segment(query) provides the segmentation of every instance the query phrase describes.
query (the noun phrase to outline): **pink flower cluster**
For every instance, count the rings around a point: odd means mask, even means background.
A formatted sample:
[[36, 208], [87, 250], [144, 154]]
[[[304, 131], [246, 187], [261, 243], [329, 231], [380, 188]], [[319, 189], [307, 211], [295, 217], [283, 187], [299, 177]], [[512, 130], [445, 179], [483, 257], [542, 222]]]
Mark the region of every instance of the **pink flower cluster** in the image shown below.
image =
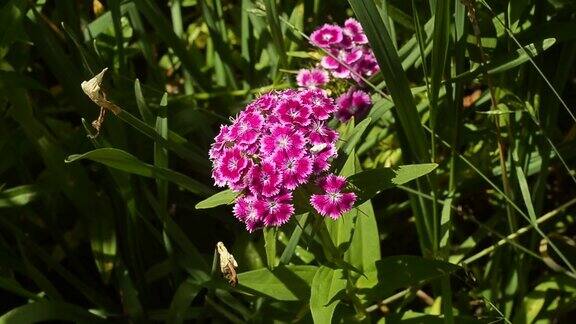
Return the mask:
[[333, 101], [320, 89], [290, 90], [265, 94], [251, 103], [233, 120], [232, 125], [222, 125], [209, 152], [213, 167], [212, 176], [217, 186], [227, 187], [242, 194], [235, 200], [234, 215], [245, 224], [249, 232], [263, 226], [278, 226], [287, 222], [294, 213], [292, 198], [293, 191], [299, 186], [308, 182], [312, 179], [320, 179], [319, 184], [326, 194], [312, 196], [311, 204], [320, 214], [334, 218], [351, 209], [355, 199], [354, 193], [341, 193], [345, 182], [344, 178], [329, 175], [323, 180], [324, 174], [330, 167], [330, 162], [337, 154], [335, 145], [339, 135], [325, 124], [336, 109]]
[[[354, 19], [350, 18], [345, 21], [344, 26], [326, 24], [315, 30], [309, 37], [312, 44], [325, 50], [331, 54], [323, 56], [319, 65], [311, 69], [301, 69], [298, 73], [296, 80], [300, 87], [311, 89], [321, 88], [330, 81], [330, 75], [336, 78], [355, 80], [359, 85], [363, 85], [361, 77], [367, 77], [371, 76], [380, 70], [361, 25]], [[336, 99], [337, 109], [334, 116], [344, 123], [354, 116], [358, 118], [365, 115], [372, 103], [369, 95], [365, 92], [352, 87]]]
[[323, 68], [331, 72], [332, 75], [337, 78], [353, 78], [357, 83], [362, 83], [360, 76], [365, 77], [369, 77], [378, 72], [379, 67], [372, 51], [368, 43], [368, 40], [359, 22], [352, 18], [347, 19], [342, 27], [334, 24], [325, 24], [313, 32], [310, 36], [310, 42], [314, 45], [323, 49], [330, 53], [322, 58], [320, 64]]

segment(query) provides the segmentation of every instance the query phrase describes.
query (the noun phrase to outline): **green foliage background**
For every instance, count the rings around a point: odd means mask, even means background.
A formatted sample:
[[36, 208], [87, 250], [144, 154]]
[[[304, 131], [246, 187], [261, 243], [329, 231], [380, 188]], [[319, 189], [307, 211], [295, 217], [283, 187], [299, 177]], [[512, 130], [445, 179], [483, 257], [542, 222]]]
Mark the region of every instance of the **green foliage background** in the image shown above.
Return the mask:
[[[48, 1], [2, 0], [0, 12], [0, 323], [25, 323], [52, 320], [79, 322], [318, 322], [439, 322], [534, 323], [563, 322], [573, 318], [576, 302], [575, 183], [575, 105], [576, 5], [569, 0], [449, 1], [352, 0], [347, 1], [107, 0]], [[363, 194], [362, 204], [337, 221], [325, 220], [304, 208], [287, 226], [249, 234], [231, 214], [229, 191], [214, 196], [207, 151], [219, 127], [261, 92], [294, 87], [295, 70], [314, 64], [319, 56], [303, 36], [325, 22], [341, 23], [351, 15], [361, 21], [382, 71], [368, 81], [374, 105], [367, 119], [338, 126], [342, 142], [335, 169]], [[107, 112], [99, 136], [90, 124], [100, 113], [79, 86], [107, 67], [103, 88], [108, 98], [122, 109], [117, 115]], [[238, 287], [233, 287], [221, 276], [214, 247], [221, 240], [238, 261]]]

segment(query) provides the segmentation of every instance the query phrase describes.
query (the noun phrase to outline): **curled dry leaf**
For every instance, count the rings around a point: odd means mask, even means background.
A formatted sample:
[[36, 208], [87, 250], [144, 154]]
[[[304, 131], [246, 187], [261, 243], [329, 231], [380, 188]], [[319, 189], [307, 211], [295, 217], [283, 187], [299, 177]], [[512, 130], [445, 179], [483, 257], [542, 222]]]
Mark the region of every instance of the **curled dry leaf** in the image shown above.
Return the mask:
[[230, 285], [235, 287], [238, 282], [236, 271], [238, 264], [233, 255], [228, 252], [225, 246], [222, 242], [217, 242], [216, 249], [219, 256], [220, 264], [220, 270], [224, 277], [229, 281]]
[[100, 112], [98, 118], [92, 122], [92, 126], [96, 129], [97, 133], [94, 137], [98, 136], [101, 127], [105, 117], [106, 111], [110, 111], [116, 115], [120, 113], [121, 109], [113, 103], [107, 100], [105, 92], [101, 89], [101, 85], [104, 75], [108, 68], [105, 68], [98, 74], [88, 81], [84, 81], [81, 83], [81, 87], [84, 92], [94, 103], [100, 107]]

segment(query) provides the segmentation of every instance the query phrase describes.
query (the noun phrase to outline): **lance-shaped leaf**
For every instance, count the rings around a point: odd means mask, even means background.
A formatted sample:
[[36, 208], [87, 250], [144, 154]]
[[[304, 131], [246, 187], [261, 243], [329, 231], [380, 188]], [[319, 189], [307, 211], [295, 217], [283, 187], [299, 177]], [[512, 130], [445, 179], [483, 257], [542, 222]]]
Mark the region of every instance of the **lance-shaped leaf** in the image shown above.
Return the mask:
[[231, 190], [224, 190], [213, 195], [207, 198], [196, 204], [195, 209], [207, 209], [215, 207], [222, 205], [227, 205], [232, 204], [239, 193], [235, 192]]
[[180, 173], [164, 168], [157, 167], [143, 162], [134, 156], [122, 150], [111, 148], [101, 148], [82, 154], [71, 155], [64, 161], [68, 163], [83, 159], [87, 159], [101, 163], [113, 168], [121, 170], [130, 173], [137, 174], [142, 176], [166, 180], [174, 183], [190, 191], [198, 194], [207, 195], [212, 194], [213, 190], [205, 185], [195, 180]]
[[355, 190], [358, 197], [356, 205], [360, 204], [386, 189], [401, 185], [427, 174], [434, 170], [438, 165], [434, 163], [428, 163], [424, 164], [405, 165], [395, 168], [382, 168], [367, 170], [356, 174], [348, 178], [348, 181]]

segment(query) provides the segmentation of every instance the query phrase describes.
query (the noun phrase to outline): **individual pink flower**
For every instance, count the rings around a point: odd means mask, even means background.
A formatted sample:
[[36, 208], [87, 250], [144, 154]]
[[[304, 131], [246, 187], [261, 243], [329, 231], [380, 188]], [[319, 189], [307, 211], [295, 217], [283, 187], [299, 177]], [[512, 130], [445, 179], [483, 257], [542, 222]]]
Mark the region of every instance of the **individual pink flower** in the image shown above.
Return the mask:
[[329, 76], [327, 72], [323, 70], [319, 69], [301, 69], [298, 73], [296, 78], [297, 84], [301, 87], [314, 89], [319, 88], [326, 84], [329, 80]]
[[334, 143], [338, 137], [338, 133], [326, 126], [324, 122], [314, 122], [311, 126], [309, 136], [310, 140], [313, 145], [332, 143]]
[[313, 172], [317, 173], [321, 172], [326, 171], [330, 168], [330, 164], [331, 160], [337, 157], [337, 151], [334, 144], [320, 144], [317, 149], [313, 152], [312, 156], [313, 160]]
[[337, 78], [341, 78], [343, 79], [350, 78], [353, 74], [349, 68], [343, 65], [341, 65], [334, 69], [332, 71], [332, 75]]
[[333, 70], [337, 69], [341, 65], [339, 61], [334, 57], [332, 56], [327, 55], [323, 57], [322, 58], [320, 62], [320, 63], [322, 67], [328, 70]]
[[212, 159], [216, 159], [222, 155], [226, 149], [228, 149], [234, 146], [234, 139], [231, 135], [230, 129], [231, 127], [227, 125], [221, 125], [219, 134], [215, 138], [215, 142], [211, 146], [209, 153], [209, 157]]
[[214, 184], [218, 187], [225, 187], [227, 184], [227, 179], [221, 175], [220, 169], [218, 165], [215, 165], [212, 173], [212, 177], [214, 180]]
[[310, 35], [310, 40], [313, 45], [320, 47], [327, 47], [331, 45], [336, 44], [342, 41], [343, 37], [343, 33], [341, 27], [335, 25], [325, 24]]
[[312, 172], [313, 168], [313, 162], [311, 158], [307, 156], [298, 157], [296, 156], [291, 156], [283, 152], [278, 152], [273, 156], [273, 160], [282, 173], [283, 186], [288, 189], [292, 190], [307, 180]]
[[231, 183], [239, 181], [243, 175], [243, 171], [245, 170], [249, 163], [249, 161], [242, 153], [239, 148], [233, 148], [223, 154], [221, 161], [218, 166], [218, 175], [227, 182]]
[[339, 57], [342, 62], [350, 66], [357, 62], [362, 58], [364, 54], [362, 49], [355, 49], [351, 51], [343, 52], [339, 53]]
[[260, 134], [260, 130], [263, 126], [264, 120], [263, 116], [257, 112], [250, 112], [240, 116], [231, 128], [230, 132], [232, 137], [235, 138], [238, 143], [243, 144], [251, 144], [256, 142]]
[[277, 105], [277, 96], [275, 96], [269, 93], [262, 95], [253, 101], [248, 105], [244, 111], [246, 112], [250, 112], [256, 110], [256, 111], [260, 111], [263, 113], [267, 113]]
[[338, 97], [336, 101], [337, 105], [337, 110], [334, 117], [338, 118], [341, 122], [345, 122], [354, 116], [359, 117], [365, 114], [368, 109], [372, 104], [370, 97], [367, 93], [361, 90], [355, 90], [351, 88], [350, 90]]
[[325, 120], [329, 118], [331, 114], [335, 111], [335, 106], [330, 98], [326, 96], [325, 90], [317, 89], [312, 89], [302, 93], [298, 96], [298, 100], [304, 105], [310, 108], [314, 117], [319, 120]]
[[275, 153], [280, 151], [292, 156], [301, 156], [305, 145], [306, 144], [304, 136], [301, 132], [284, 125], [274, 125], [270, 134], [263, 137], [261, 141], [260, 148], [263, 158], [271, 157]]
[[291, 202], [292, 198], [292, 194], [288, 192], [283, 194], [282, 194], [269, 198], [265, 199], [265, 206], [263, 218], [264, 225], [269, 226], [279, 226], [285, 224], [290, 218], [294, 213], [294, 207]]
[[278, 115], [280, 120], [284, 123], [291, 124], [296, 124], [302, 126], [307, 126], [310, 122], [309, 117], [311, 113], [311, 109], [306, 106], [301, 104], [298, 100], [292, 99], [287, 99], [279, 104], [277, 110]]
[[350, 18], [345, 21], [343, 31], [344, 35], [350, 38], [354, 43], [359, 44], [367, 44], [368, 40], [366, 36], [360, 23], [356, 19]]
[[237, 198], [235, 204], [233, 208], [233, 212], [236, 218], [244, 222], [249, 232], [251, 232], [263, 224], [263, 218], [266, 205], [264, 201], [258, 199], [254, 196], [247, 195]]
[[262, 194], [263, 196], [270, 197], [275, 195], [279, 193], [280, 189], [280, 184], [282, 179], [282, 175], [277, 169], [275, 165], [269, 162], [265, 161], [260, 164], [261, 165], [256, 165], [250, 170], [250, 174], [248, 176], [250, 180], [249, 185], [250, 190], [255, 194]]
[[311, 196], [310, 203], [319, 214], [329, 217], [333, 219], [337, 219], [347, 212], [351, 210], [356, 200], [356, 195], [352, 192], [342, 192], [346, 183], [345, 177], [337, 176], [333, 174], [330, 174], [320, 180], [318, 184], [325, 193], [323, 194], [315, 194]]

